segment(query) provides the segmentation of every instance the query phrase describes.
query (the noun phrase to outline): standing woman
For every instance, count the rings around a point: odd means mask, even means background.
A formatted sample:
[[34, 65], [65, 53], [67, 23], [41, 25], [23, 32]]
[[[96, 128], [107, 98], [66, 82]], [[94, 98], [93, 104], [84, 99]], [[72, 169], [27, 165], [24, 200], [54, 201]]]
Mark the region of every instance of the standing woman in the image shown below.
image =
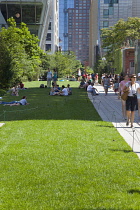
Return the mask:
[[103, 85], [105, 93], [106, 96], [108, 92], [108, 88], [110, 85], [110, 80], [106, 74], [105, 77], [103, 80]]
[[133, 124], [135, 115], [135, 111], [138, 110], [137, 95], [137, 89], [139, 88], [139, 84], [136, 83], [136, 75], [134, 74], [132, 74], [130, 78], [130, 82], [126, 83], [126, 84], [123, 91], [125, 92], [128, 88], [129, 90], [128, 99], [126, 101], [126, 108], [127, 120], [126, 124], [128, 127], [130, 121], [131, 124], [131, 127], [133, 127]]
[[[125, 75], [124, 80], [123, 79], [120, 83], [119, 90], [120, 95], [124, 94], [123, 93], [123, 90], [125, 86], [128, 82], [130, 80], [128, 75]], [[126, 119], [126, 101], [125, 101], [121, 99], [122, 107], [122, 114], [124, 119]]]
[[55, 68], [53, 74], [53, 79], [54, 85], [56, 85], [57, 77], [57, 72]]

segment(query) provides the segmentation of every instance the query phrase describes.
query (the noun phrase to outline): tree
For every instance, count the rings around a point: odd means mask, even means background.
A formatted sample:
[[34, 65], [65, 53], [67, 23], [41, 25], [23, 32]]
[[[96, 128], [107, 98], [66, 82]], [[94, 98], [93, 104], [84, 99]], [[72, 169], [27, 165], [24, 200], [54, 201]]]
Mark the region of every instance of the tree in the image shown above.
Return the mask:
[[125, 21], [122, 19], [121, 19], [113, 26], [109, 28], [106, 28], [102, 29], [102, 39], [103, 43], [102, 47], [108, 49], [106, 56], [106, 58], [107, 60], [112, 59], [114, 59], [114, 53], [119, 49], [124, 47], [125, 46], [134, 46], [135, 39], [136, 40], [140, 38], [140, 18], [136, 17], [131, 17], [126, 21]]
[[[13, 84], [18, 82], [18, 81], [22, 80], [23, 77], [33, 80], [33, 79], [37, 79], [40, 73], [41, 67], [42, 62], [41, 57], [44, 53], [38, 45], [39, 40], [36, 36], [31, 34], [26, 25], [27, 24], [21, 23], [19, 29], [16, 25], [16, 21], [12, 18], [11, 18], [7, 20], [9, 25], [8, 29], [2, 27], [2, 31], [0, 33], [0, 46], [3, 50], [3, 55], [0, 59], [0, 82], [1, 87], [9, 87]], [[5, 46], [7, 47], [2, 47]], [[6, 58], [8, 57], [9, 59]], [[6, 68], [4, 67], [7, 66]]]
[[58, 73], [58, 76], [61, 77], [68, 75], [70, 75], [74, 72], [79, 68], [81, 67], [81, 65], [80, 61], [76, 60], [76, 57], [74, 53], [70, 51], [70, 52], [64, 54], [61, 52], [56, 52], [56, 53], [52, 55], [48, 55], [50, 56], [50, 68], [52, 69], [56, 69]]

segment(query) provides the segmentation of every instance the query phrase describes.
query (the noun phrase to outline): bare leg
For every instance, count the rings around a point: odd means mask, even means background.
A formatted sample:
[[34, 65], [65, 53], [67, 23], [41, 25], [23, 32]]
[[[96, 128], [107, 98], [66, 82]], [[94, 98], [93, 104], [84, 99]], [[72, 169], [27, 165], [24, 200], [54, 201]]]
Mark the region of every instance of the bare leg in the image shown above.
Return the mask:
[[49, 80], [47, 80], [47, 87], [51, 87], [51, 81]]
[[108, 89], [104, 89], [105, 93], [106, 96], [108, 92]]
[[128, 127], [130, 119], [131, 115], [131, 111], [126, 111], [127, 118], [127, 122], [126, 124]]
[[122, 105], [122, 113], [124, 118], [126, 118], [126, 101], [122, 100], [121, 99]]

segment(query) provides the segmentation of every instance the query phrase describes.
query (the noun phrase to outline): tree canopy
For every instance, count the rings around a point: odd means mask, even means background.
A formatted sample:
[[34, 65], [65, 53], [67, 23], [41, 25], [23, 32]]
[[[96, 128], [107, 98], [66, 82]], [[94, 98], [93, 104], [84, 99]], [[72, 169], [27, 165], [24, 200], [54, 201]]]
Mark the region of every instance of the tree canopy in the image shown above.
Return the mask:
[[114, 26], [107, 28], [102, 29], [102, 40], [103, 44], [102, 47], [108, 49], [106, 57], [110, 59], [116, 50], [120, 49], [121, 48], [130, 46], [134, 46], [134, 44], [135, 40], [140, 39], [140, 18], [136, 17], [129, 17], [127, 21], [125, 21], [122, 19], [119, 20]]
[[81, 68], [81, 62], [78, 60], [76, 60], [76, 56], [75, 56], [74, 52], [71, 51], [63, 54], [63, 52], [56, 52], [55, 54], [51, 55], [50, 56], [50, 68], [52, 69], [56, 69], [58, 73], [58, 76], [61, 77], [65, 76], [66, 75], [70, 75], [74, 72], [79, 68]]
[[9, 28], [3, 28], [0, 32], [0, 88], [8, 88], [16, 84], [22, 80], [36, 80], [40, 76], [45, 74], [48, 68], [52, 69], [56, 69], [58, 72], [58, 76], [64, 76], [68, 74], [71, 74], [79, 68], [81, 67], [81, 62], [77, 60], [75, 54], [72, 52], [68, 52], [63, 54], [63, 52], [57, 52], [51, 56], [49, 53], [45, 53], [38, 45], [39, 41], [38, 37], [30, 33], [28, 28], [25, 23], [21, 23], [18, 28], [14, 19], [15, 18], [10, 18], [8, 21]]
[[16, 21], [12, 18], [11, 17], [8, 21], [9, 26], [7, 29], [3, 27], [0, 33], [0, 54], [2, 55], [0, 58], [0, 87], [3, 88], [7, 88], [14, 84], [15, 83], [20, 81], [23, 77], [27, 77], [27, 79], [30, 79], [37, 78], [40, 72], [41, 58], [41, 54], [43, 54], [43, 52], [38, 45], [39, 40], [35, 35], [31, 34], [26, 25], [27, 24], [21, 23], [19, 29], [16, 25]]

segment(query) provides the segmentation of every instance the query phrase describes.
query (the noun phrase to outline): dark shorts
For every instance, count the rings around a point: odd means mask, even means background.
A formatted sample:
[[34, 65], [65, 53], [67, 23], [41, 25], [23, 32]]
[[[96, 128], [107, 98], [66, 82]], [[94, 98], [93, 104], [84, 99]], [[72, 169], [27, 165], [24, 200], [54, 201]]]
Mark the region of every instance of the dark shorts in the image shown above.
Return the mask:
[[128, 96], [128, 99], [126, 101], [126, 110], [129, 111], [134, 111], [138, 110], [138, 106], [137, 97], [135, 96], [136, 97], [132, 97]]
[[57, 78], [53, 78], [53, 81], [57, 81]]

